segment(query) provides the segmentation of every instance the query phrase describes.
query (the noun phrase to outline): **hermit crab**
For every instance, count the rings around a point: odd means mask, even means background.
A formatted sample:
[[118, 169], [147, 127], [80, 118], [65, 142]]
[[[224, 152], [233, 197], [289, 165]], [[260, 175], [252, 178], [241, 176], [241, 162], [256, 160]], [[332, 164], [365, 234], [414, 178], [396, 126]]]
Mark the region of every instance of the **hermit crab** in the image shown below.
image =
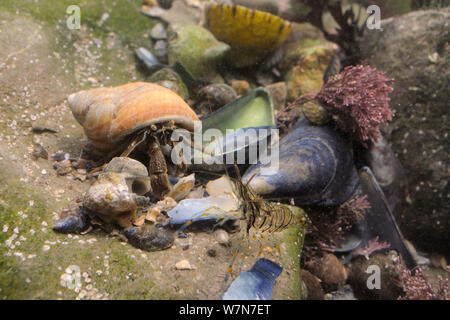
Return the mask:
[[196, 114], [182, 98], [172, 91], [168, 89], [153, 83], [137, 82], [116, 87], [100, 88], [82, 91], [70, 95], [68, 99], [69, 105], [75, 118], [82, 126], [89, 141], [84, 150], [91, 157], [103, 158], [104, 163], [116, 155], [127, 156], [137, 148], [148, 156], [148, 168], [153, 195], [161, 199], [171, 189], [167, 173], [169, 167], [177, 172], [186, 170], [185, 165], [174, 166], [170, 161], [166, 164], [166, 158], [169, 159], [175, 143], [170, 138], [173, 130], [179, 127], [193, 132], [194, 123], [199, 120]]

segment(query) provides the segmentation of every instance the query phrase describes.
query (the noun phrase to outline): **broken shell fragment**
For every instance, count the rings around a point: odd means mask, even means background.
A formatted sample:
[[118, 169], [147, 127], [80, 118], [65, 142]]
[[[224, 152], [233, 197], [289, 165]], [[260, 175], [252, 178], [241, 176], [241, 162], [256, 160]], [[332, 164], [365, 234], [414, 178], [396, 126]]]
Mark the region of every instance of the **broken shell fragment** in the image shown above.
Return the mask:
[[178, 182], [174, 185], [172, 189], [166, 196], [169, 197], [173, 198], [175, 201], [179, 201], [187, 197], [188, 195], [191, 191], [195, 184], [195, 173], [190, 175], [182, 178], [178, 180]]
[[276, 279], [281, 273], [283, 269], [281, 266], [270, 260], [266, 259], [259, 259], [254, 265], [251, 270], [242, 272], [231, 284], [222, 297], [223, 300], [271, 300], [273, 287]]
[[178, 270], [192, 270], [196, 268], [192, 267], [188, 260], [180, 260], [182, 261], [178, 261], [175, 265], [175, 268]]
[[214, 231], [214, 234], [215, 238], [219, 244], [224, 245], [228, 245], [230, 240], [230, 238], [228, 234], [225, 230], [221, 229], [218, 229]]
[[238, 219], [241, 215], [239, 211], [239, 202], [235, 196], [231, 195], [225, 196], [214, 196], [198, 199], [187, 199], [183, 200], [173, 209], [167, 212], [168, 216], [173, 219], [169, 222], [174, 225], [187, 223], [191, 224], [192, 222], [209, 220], [214, 221], [226, 221]]
[[104, 169], [103, 172], [111, 172], [122, 173], [130, 192], [134, 193], [140, 196], [142, 196], [151, 191], [147, 168], [143, 164], [136, 160], [126, 157], [114, 157], [108, 164]]
[[40, 144], [39, 143], [35, 143], [34, 145], [32, 154], [35, 159], [41, 158], [46, 159], [48, 159], [48, 154], [44, 147]]
[[229, 195], [234, 193], [234, 186], [229, 177], [225, 175], [220, 178], [215, 180], [209, 181], [206, 185], [206, 190], [210, 196], [222, 196]]

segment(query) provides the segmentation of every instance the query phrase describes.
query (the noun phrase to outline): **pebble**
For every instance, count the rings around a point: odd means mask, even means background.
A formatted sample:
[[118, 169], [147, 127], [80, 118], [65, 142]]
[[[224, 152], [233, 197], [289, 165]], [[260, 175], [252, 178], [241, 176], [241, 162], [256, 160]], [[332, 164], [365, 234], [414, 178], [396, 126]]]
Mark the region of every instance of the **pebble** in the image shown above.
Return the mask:
[[155, 42], [153, 49], [154, 52], [156, 57], [160, 60], [163, 61], [167, 54], [167, 42], [163, 40], [159, 40]]
[[151, 38], [156, 41], [157, 40], [166, 40], [167, 38], [167, 33], [162, 23], [158, 23], [152, 28], [151, 33]]
[[42, 251], [46, 252], [46, 251], [50, 250], [50, 246], [49, 245], [45, 245], [42, 247]]
[[48, 154], [44, 147], [40, 144], [39, 143], [35, 143], [35, 146], [34, 144], [32, 155], [37, 159], [39, 158], [48, 159]]
[[244, 80], [232, 80], [230, 84], [233, 89], [235, 90], [238, 95], [238, 96], [243, 95], [247, 93], [251, 90], [251, 88], [248, 82]]
[[68, 282], [69, 284], [72, 280], [72, 276], [70, 274], [64, 273], [60, 276], [60, 284], [62, 287], [66, 287]]
[[181, 260], [175, 264], [176, 269], [179, 270], [192, 270], [194, 269], [190, 264], [188, 260]]
[[214, 231], [214, 236], [216, 240], [217, 240], [219, 244], [226, 245], [229, 243], [229, 236], [227, 232], [225, 230], [221, 229], [218, 229]]

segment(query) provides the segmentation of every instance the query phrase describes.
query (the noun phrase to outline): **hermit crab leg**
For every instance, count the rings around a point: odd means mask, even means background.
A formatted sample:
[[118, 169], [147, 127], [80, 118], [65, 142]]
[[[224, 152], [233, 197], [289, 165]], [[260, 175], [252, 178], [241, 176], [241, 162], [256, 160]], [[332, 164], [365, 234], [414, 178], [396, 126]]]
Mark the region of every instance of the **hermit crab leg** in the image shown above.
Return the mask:
[[136, 136], [136, 138], [132, 140], [132, 141], [124, 151], [122, 152], [121, 157], [128, 157], [131, 153], [137, 147], [143, 142], [146, 140], [148, 133], [147, 129]]
[[158, 198], [162, 199], [164, 195], [171, 191], [171, 187], [167, 173], [167, 166], [166, 161], [160, 146], [157, 140], [153, 137], [150, 139], [148, 139], [148, 149], [147, 153], [149, 157], [149, 167], [148, 165], [150, 180], [151, 181], [152, 193]]

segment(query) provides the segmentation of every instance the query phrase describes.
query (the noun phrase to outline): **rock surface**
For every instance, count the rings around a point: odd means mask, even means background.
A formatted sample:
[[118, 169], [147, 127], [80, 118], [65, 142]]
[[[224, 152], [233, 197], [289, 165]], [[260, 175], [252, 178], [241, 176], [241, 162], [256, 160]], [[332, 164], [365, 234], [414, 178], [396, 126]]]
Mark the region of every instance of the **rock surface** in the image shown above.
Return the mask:
[[335, 255], [331, 254], [325, 254], [323, 257], [312, 260], [307, 263], [306, 267], [311, 273], [317, 277], [322, 280], [322, 285], [326, 291], [336, 290], [340, 286], [344, 284], [347, 279], [347, 273], [345, 268]]
[[298, 97], [298, 96], [320, 90], [323, 83], [323, 76], [337, 48], [333, 43], [324, 40], [316, 39], [305, 39], [299, 41], [290, 43], [286, 45], [284, 58], [280, 66], [281, 71], [285, 74], [284, 78], [286, 82], [287, 90], [287, 98], [290, 102]]
[[[364, 257], [360, 257], [351, 263], [349, 275], [349, 283], [352, 287], [358, 299], [381, 300], [395, 300], [403, 294], [403, 288], [399, 285], [400, 279], [396, 270], [394, 269], [393, 254], [386, 255], [382, 254], [374, 254], [367, 259]], [[377, 273], [380, 276], [378, 284], [376, 279]], [[369, 283], [371, 287], [368, 286]]]
[[230, 46], [217, 40], [209, 30], [196, 25], [174, 25], [169, 28], [169, 36], [168, 59], [170, 65], [179, 60], [195, 79], [199, 79], [217, 82], [224, 82], [216, 69], [217, 65], [221, 63], [226, 53], [230, 50]]
[[450, 9], [419, 11], [382, 21], [382, 30], [367, 31], [361, 45], [363, 56], [371, 66], [386, 72], [387, 76], [394, 78], [394, 90], [391, 96], [391, 107], [396, 113], [395, 117], [384, 130], [385, 136], [405, 169], [409, 184], [410, 203], [404, 211], [397, 214], [396, 219], [406, 238], [410, 239], [419, 247], [425, 250], [436, 250], [448, 254], [450, 250], [450, 240], [449, 236], [450, 220], [448, 216], [450, 209], [448, 200], [449, 188], [448, 182], [450, 175], [448, 166], [449, 132], [450, 69], [449, 33]]

